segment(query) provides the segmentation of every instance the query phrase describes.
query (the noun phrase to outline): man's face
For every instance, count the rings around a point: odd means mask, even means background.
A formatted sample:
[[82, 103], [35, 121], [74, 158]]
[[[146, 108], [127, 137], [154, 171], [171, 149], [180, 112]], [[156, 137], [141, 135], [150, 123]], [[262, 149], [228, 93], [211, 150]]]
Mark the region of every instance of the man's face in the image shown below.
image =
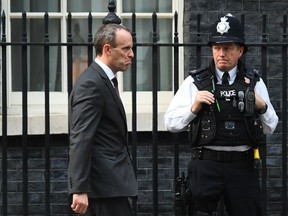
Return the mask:
[[132, 37], [130, 33], [126, 31], [121, 29], [116, 32], [116, 39], [115, 44], [116, 44], [113, 48], [111, 45], [110, 49], [109, 66], [115, 74], [118, 71], [125, 71], [132, 62], [132, 57], [133, 59], [134, 55], [132, 48], [133, 46]]
[[237, 64], [239, 59], [242, 55], [244, 51], [244, 47], [242, 47], [239, 45], [235, 43], [230, 43], [216, 44], [216, 43], [212, 45], [212, 49], [213, 57], [215, 64], [218, 69], [222, 71], [228, 71], [235, 67]]

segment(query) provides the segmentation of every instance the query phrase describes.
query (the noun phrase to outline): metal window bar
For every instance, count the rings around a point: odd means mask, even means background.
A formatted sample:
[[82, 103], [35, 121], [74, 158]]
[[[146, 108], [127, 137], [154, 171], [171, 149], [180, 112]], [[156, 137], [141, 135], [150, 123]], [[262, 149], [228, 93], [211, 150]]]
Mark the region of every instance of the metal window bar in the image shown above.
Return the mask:
[[152, 98], [152, 110], [153, 108], [152, 115], [152, 138], [153, 160], [153, 214], [154, 216], [158, 215], [158, 110], [157, 106], [158, 102], [158, 56], [159, 48], [157, 45], [158, 34], [157, 33], [157, 16], [156, 12], [153, 12], [152, 19], [152, 39], [153, 43], [152, 48]]
[[22, 169], [22, 176], [23, 180], [22, 185], [22, 211], [24, 216], [28, 216], [28, 204], [27, 199], [28, 201], [28, 85], [28, 77], [27, 60], [28, 62], [27, 51], [28, 46], [27, 41], [27, 17], [25, 12], [23, 12], [22, 15], [22, 46], [21, 44], [22, 52], [22, 106], [22, 158], [23, 162]]
[[282, 188], [283, 186], [282, 193], [282, 212], [283, 216], [288, 213], [287, 212], [287, 55], [287, 15], [283, 15], [283, 36], [282, 57], [282, 88], [282, 119]]
[[[132, 88], [132, 133], [131, 137], [132, 147], [132, 163], [135, 174], [137, 180], [137, 148], [138, 144], [137, 133], [137, 69], [136, 65], [137, 53], [137, 47], [133, 46], [134, 57], [132, 60], [131, 70], [132, 72], [131, 76]], [[136, 16], [134, 12], [132, 15], [132, 32], [131, 30], [132, 36], [133, 44], [137, 44], [136, 23]], [[137, 201], [135, 197], [132, 201], [132, 203], [133, 215], [137, 215]]]
[[1, 19], [2, 23], [2, 38], [1, 40], [2, 44], [1, 49], [2, 47], [2, 137], [1, 141], [2, 141], [1, 147], [2, 153], [2, 203], [2, 211], [3, 215], [7, 215], [7, 184], [7, 131], [7, 65], [6, 63], [7, 59], [7, 55], [6, 34], [6, 16], [4, 11], [3, 11]]
[[[267, 46], [265, 46], [267, 43], [267, 37], [266, 28], [267, 24], [266, 20], [266, 16], [265, 13], [262, 17], [262, 37], [261, 56], [261, 68], [262, 76], [261, 76], [264, 82], [267, 83]], [[267, 209], [267, 194], [266, 190], [267, 186], [267, 163], [266, 159], [267, 149], [266, 144], [264, 150], [263, 148], [263, 153], [264, 153], [261, 161], [262, 161], [261, 173], [262, 173], [261, 177], [262, 191], [263, 201], [264, 209]], [[264, 211], [264, 216], [266, 215], [266, 211]]]
[[49, 42], [49, 17], [47, 11], [44, 16], [44, 25], [45, 29], [44, 38], [45, 45], [44, 46], [44, 58], [45, 90], [45, 202], [45, 215], [49, 216], [51, 211], [50, 208], [50, 172], [51, 168], [50, 163], [50, 151], [51, 147], [50, 128], [50, 104], [49, 83], [49, 55], [50, 51]]

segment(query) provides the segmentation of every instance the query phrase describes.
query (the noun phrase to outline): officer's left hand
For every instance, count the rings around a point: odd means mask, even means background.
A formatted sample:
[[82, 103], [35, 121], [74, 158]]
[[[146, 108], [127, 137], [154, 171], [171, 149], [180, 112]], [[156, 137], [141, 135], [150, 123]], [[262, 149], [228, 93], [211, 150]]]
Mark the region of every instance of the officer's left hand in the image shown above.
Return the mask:
[[191, 108], [191, 112], [195, 114], [197, 114], [201, 109], [203, 104], [211, 105], [215, 100], [214, 95], [210, 92], [206, 90], [201, 90], [203, 91], [198, 91], [196, 94], [195, 101], [192, 107]]

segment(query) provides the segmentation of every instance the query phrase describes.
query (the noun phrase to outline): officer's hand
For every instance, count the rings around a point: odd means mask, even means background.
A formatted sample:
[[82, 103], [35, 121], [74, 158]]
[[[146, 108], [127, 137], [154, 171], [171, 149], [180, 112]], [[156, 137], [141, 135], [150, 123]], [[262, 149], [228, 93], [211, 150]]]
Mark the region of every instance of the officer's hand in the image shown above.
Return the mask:
[[81, 194], [73, 194], [73, 200], [71, 206], [72, 210], [76, 213], [80, 214], [84, 214], [86, 211], [88, 207], [88, 195], [85, 193]]
[[210, 104], [214, 103], [214, 95], [210, 92], [205, 90], [203, 91], [198, 91], [196, 95], [195, 101], [191, 109], [192, 113], [197, 114], [201, 109], [203, 104], [205, 104], [212, 105]]
[[266, 107], [266, 103], [265, 102], [260, 95], [255, 92], [255, 109], [257, 110], [264, 109]]

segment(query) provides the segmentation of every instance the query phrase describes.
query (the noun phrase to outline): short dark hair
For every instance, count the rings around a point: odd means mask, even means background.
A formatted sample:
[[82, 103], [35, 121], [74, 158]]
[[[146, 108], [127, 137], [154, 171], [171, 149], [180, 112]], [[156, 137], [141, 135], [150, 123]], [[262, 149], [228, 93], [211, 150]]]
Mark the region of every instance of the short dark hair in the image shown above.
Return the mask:
[[123, 29], [124, 30], [131, 33], [129, 29], [126, 27], [120, 24], [117, 24], [112, 23], [101, 26], [95, 35], [94, 40], [94, 45], [96, 53], [96, 55], [102, 55], [102, 51], [103, 47], [105, 44], [109, 44], [113, 47], [114, 47], [116, 46], [115, 41], [116, 35], [116, 31], [119, 30]]

